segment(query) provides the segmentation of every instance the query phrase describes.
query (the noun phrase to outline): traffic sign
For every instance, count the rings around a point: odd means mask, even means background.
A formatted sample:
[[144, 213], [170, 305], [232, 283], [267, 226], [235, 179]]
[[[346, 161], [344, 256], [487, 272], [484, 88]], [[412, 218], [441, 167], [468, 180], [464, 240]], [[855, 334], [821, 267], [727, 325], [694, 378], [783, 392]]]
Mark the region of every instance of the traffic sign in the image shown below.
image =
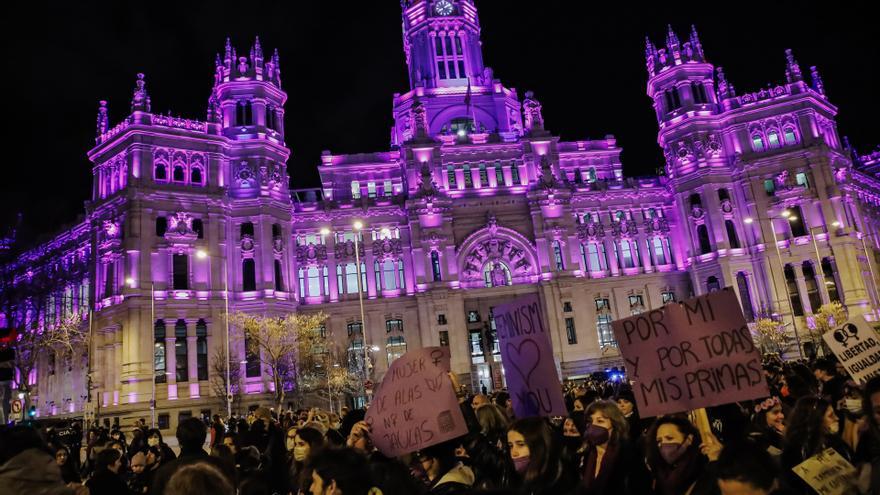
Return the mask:
[[14, 399], [11, 404], [10, 416], [9, 419], [13, 421], [19, 421], [23, 419], [23, 414], [22, 410], [23, 408], [23, 404], [21, 399]]

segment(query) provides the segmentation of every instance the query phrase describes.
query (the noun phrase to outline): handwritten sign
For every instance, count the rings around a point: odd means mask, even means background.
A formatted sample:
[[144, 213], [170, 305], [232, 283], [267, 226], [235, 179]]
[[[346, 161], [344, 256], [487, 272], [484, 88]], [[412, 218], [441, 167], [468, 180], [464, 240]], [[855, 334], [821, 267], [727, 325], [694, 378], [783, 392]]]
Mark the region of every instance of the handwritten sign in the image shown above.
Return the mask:
[[829, 448], [793, 467], [792, 470], [820, 495], [841, 495], [853, 493], [855, 488], [856, 469], [833, 448]]
[[823, 335], [824, 340], [853, 379], [858, 382], [865, 383], [872, 377], [880, 374], [880, 340], [876, 331], [862, 316], [857, 316]]
[[552, 347], [541, 304], [536, 294], [531, 294], [492, 308], [508, 387], [512, 397], [514, 410], [518, 418], [534, 416], [563, 416], [567, 415], [559, 378], [553, 358]]
[[385, 456], [394, 457], [405, 454], [467, 434], [467, 428], [450, 380], [447, 374], [449, 367], [449, 348], [427, 347], [410, 351], [394, 361], [386, 373], [366, 415], [365, 421], [371, 425], [373, 443]]
[[613, 322], [612, 327], [625, 363], [629, 378], [634, 381], [633, 389], [641, 417], [649, 417], [763, 397], [769, 395], [762, 371], [760, 352], [754, 344], [734, 292], [729, 288], [620, 320]]

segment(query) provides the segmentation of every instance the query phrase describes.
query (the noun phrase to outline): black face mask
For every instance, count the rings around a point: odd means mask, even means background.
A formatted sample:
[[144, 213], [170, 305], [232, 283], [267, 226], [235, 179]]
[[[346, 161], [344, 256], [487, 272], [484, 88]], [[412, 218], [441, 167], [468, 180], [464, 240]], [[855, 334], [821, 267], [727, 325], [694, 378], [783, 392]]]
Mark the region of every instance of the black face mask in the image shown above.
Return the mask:
[[563, 447], [571, 452], [575, 452], [581, 447], [582, 443], [582, 438], [578, 437], [563, 437]]

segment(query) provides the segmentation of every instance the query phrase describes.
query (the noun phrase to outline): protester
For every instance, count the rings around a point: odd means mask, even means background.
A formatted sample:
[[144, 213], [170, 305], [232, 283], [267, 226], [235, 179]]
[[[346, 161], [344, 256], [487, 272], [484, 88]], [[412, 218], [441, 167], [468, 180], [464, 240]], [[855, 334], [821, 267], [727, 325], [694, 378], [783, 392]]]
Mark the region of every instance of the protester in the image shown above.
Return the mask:
[[62, 478], [65, 484], [81, 482], [81, 478], [76, 468], [68, 450], [66, 446], [61, 446], [55, 449], [55, 460], [61, 471]]
[[105, 449], [97, 454], [95, 474], [86, 482], [86, 488], [88, 486], [90, 495], [117, 495], [126, 493], [128, 488], [119, 473], [122, 465], [122, 455], [117, 449]]
[[370, 473], [367, 464], [367, 460], [361, 453], [349, 448], [341, 449], [327, 449], [317, 454], [312, 461], [312, 478], [309, 491], [312, 495], [366, 495], [371, 488]]
[[786, 487], [794, 493], [812, 493], [812, 488], [792, 471], [793, 467], [828, 448], [832, 448], [851, 463], [854, 458], [853, 453], [839, 435], [839, 420], [830, 402], [823, 398], [815, 397], [804, 397], [799, 399], [790, 415], [788, 424], [786, 428], [786, 436], [781, 461]]
[[130, 472], [125, 480], [129, 490], [133, 494], [144, 494], [149, 492], [149, 474], [146, 469], [146, 455], [142, 452], [137, 452], [131, 457], [130, 464]]
[[465, 493], [469, 491], [475, 480], [474, 472], [456, 459], [455, 450], [458, 442], [454, 440], [433, 445], [421, 450], [416, 455], [429, 481], [429, 493], [433, 495], [453, 495]]
[[291, 491], [295, 493], [299, 490], [306, 491], [311, 481], [311, 470], [307, 468], [310, 457], [316, 455], [322, 448], [324, 444], [324, 436], [317, 430], [308, 427], [304, 427], [298, 430], [288, 430], [288, 439], [291, 431], [295, 432], [293, 442], [288, 441], [288, 448], [290, 456], [289, 465], [291, 485], [290, 484]]
[[561, 457], [561, 448], [554, 432], [545, 419], [536, 417], [518, 419], [509, 429], [507, 437], [510, 456], [518, 476], [516, 481], [511, 483], [510, 487], [518, 487], [522, 492], [534, 495], [566, 493], [574, 488], [577, 482], [575, 474], [564, 466]]
[[45, 445], [36, 430], [26, 426], [19, 425], [0, 429], [0, 494], [16, 494], [87, 495], [88, 491], [83, 485], [65, 485], [61, 475], [61, 471], [56, 461], [48, 452]]
[[212, 418], [210, 446], [213, 447], [222, 443], [224, 436], [226, 433], [226, 428], [219, 414], [214, 414]]
[[152, 495], [160, 495], [164, 494], [165, 487], [172, 475], [178, 470], [183, 467], [196, 462], [203, 462], [213, 465], [226, 475], [230, 483], [235, 480], [234, 467], [227, 465], [219, 459], [210, 456], [203, 448], [207, 435], [206, 425], [198, 418], [188, 418], [179, 423], [176, 431], [176, 435], [180, 448], [180, 456], [173, 461], [161, 467], [156, 474], [151, 489]]
[[177, 456], [174, 452], [164, 441], [160, 429], [152, 428], [147, 431], [146, 438], [148, 447], [158, 447], [161, 451], [161, 463], [164, 464], [175, 460]]
[[627, 471], [632, 469], [632, 450], [628, 441], [628, 424], [616, 403], [611, 401], [596, 401], [589, 405], [585, 411], [588, 422], [585, 434], [587, 449], [583, 457], [582, 492], [586, 495], [598, 495], [606, 493], [621, 495], [629, 493], [627, 483], [628, 479]]
[[723, 447], [719, 457], [715, 469], [717, 480], [717, 487], [721, 495], [769, 495], [776, 492], [778, 488], [778, 473], [777, 464], [768, 452], [759, 445], [747, 442], [741, 442]]
[[371, 454], [374, 448], [370, 436], [370, 429], [368, 424], [364, 421], [360, 421], [353, 426], [346, 442], [346, 446], [355, 450], [363, 454]]
[[169, 495], [207, 494], [212, 495], [235, 495], [235, 490], [233, 485], [225, 474], [212, 464], [203, 461], [199, 461], [181, 467], [170, 478], [164, 492]]
[[686, 418], [678, 416], [666, 416], [657, 419], [650, 429], [646, 437], [646, 458], [652, 479], [655, 493], [659, 495], [679, 495], [695, 488], [699, 484], [711, 483], [711, 480], [700, 479], [705, 473], [706, 466], [709, 461], [716, 460], [720, 452], [720, 446], [717, 442], [709, 441], [702, 443], [700, 433]]
[[782, 402], [778, 397], [773, 396], [761, 401], [757, 401], [753, 408], [751, 428], [748, 436], [762, 448], [768, 451], [772, 456], [777, 457], [782, 453], [785, 429], [785, 414], [783, 413]]

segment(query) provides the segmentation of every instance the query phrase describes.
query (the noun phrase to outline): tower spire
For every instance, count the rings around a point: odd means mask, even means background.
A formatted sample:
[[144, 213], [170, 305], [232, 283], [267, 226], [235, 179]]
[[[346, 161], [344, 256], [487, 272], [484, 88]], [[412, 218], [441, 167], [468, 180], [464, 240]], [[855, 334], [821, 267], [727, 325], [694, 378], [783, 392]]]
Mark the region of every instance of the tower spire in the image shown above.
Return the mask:
[[811, 66], [810, 69], [811, 73], [812, 85], [813, 89], [821, 95], [825, 95], [824, 84], [816, 66]]
[[802, 81], [803, 77], [798, 63], [795, 59], [793, 53], [791, 49], [786, 49], [785, 52], [787, 64], [786, 72], [786, 76], [787, 82], [792, 83]]
[[136, 86], [131, 103], [131, 112], [140, 111], [147, 112], [151, 111], [150, 99], [145, 86], [144, 73], [138, 73], [137, 76]]
[[704, 55], [701, 44], [695, 25], [691, 24], [691, 31], [689, 41], [695, 57], [695, 59], [702, 61], [704, 60]]
[[649, 75], [653, 76], [655, 72], [655, 67], [657, 63], [657, 50], [655, 46], [651, 41], [649, 37], [646, 34], [645, 40], [646, 48], [645, 50], [646, 64], [649, 74]]
[[680, 41], [671, 26], [671, 24], [668, 24], [668, 28], [666, 41], [666, 45], [668, 53], [676, 59], [680, 58]]
[[100, 100], [99, 105], [97, 120], [96, 133], [98, 138], [108, 131], [109, 127], [109, 120], [107, 104], [107, 100]]
[[232, 51], [231, 40], [227, 36], [225, 46], [224, 65], [227, 71], [231, 70], [233, 59], [233, 55]]

